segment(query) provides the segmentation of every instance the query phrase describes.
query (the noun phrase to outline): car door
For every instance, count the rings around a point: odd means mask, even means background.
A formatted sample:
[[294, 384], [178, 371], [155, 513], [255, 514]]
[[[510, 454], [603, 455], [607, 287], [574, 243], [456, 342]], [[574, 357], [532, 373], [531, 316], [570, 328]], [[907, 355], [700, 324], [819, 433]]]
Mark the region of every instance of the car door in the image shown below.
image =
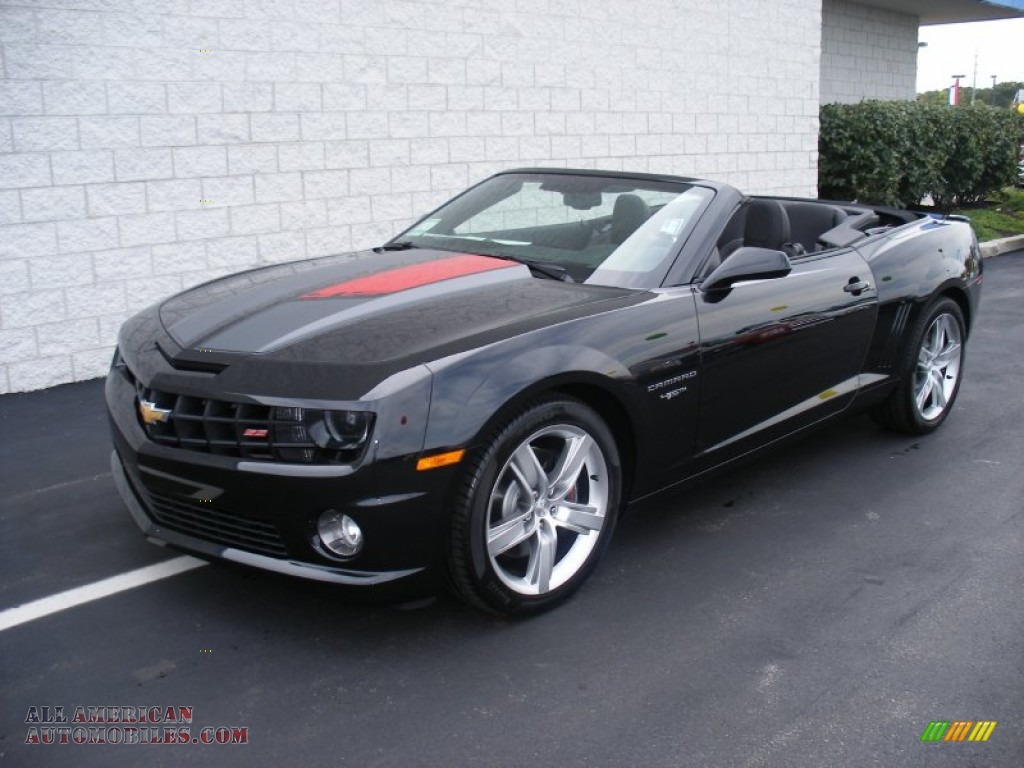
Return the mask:
[[699, 455], [712, 465], [819, 420], [846, 407], [859, 386], [858, 375], [872, 335], [878, 305], [870, 267], [856, 251], [848, 248], [803, 255], [791, 260], [792, 270], [784, 277], [737, 282], [725, 291], [699, 292], [697, 300], [701, 363]]

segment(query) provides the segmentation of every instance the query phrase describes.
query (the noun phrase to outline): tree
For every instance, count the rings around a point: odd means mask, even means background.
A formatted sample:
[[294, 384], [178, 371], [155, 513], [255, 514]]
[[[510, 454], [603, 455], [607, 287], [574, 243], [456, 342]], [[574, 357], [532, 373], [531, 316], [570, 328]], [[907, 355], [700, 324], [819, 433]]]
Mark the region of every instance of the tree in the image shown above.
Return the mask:
[[[998, 107], [1010, 107], [1017, 91], [1024, 88], [1024, 82], [1005, 82], [996, 84], [995, 88], [978, 88], [974, 98], [975, 103]], [[928, 104], [948, 104], [948, 89], [943, 89], [923, 92], [917, 95], [917, 102]], [[961, 82], [960, 100], [962, 105], [970, 104], [972, 96], [970, 85], [966, 86]]]

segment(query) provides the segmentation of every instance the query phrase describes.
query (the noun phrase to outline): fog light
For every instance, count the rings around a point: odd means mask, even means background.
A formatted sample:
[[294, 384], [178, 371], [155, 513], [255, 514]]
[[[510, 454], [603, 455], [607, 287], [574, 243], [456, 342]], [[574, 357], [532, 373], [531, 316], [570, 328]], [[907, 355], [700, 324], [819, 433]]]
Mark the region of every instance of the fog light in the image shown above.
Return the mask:
[[333, 553], [346, 557], [354, 556], [361, 550], [364, 542], [362, 531], [356, 522], [349, 516], [333, 510], [327, 510], [320, 515], [318, 521], [318, 534], [324, 546]]

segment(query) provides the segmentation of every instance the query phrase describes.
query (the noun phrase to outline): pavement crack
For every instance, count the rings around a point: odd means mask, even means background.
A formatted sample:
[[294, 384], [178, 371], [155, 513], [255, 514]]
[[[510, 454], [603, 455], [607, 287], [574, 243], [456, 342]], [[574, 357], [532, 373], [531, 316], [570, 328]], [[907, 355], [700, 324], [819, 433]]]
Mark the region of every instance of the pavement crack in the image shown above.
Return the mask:
[[112, 474], [108, 471], [88, 477], [72, 480], [56, 484], [42, 488], [35, 489], [6, 497], [11, 501], [24, 499], [73, 486], [95, 481], [101, 478], [107, 477]]

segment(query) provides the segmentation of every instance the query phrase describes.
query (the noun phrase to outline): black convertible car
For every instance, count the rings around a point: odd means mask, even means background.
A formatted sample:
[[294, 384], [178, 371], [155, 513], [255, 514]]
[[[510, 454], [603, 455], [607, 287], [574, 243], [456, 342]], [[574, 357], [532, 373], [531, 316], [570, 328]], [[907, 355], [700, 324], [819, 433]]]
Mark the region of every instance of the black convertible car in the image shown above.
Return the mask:
[[869, 409], [885, 426], [915, 434], [930, 432], [947, 417], [960, 385], [965, 341], [978, 306], [983, 271], [977, 240], [967, 222], [848, 203], [748, 197], [727, 185], [701, 180], [629, 173], [528, 169], [498, 174], [471, 188], [375, 251], [259, 268], [198, 286], [142, 312], [124, 325], [106, 389], [114, 439], [113, 472], [121, 497], [148, 537], [184, 550], [323, 581], [365, 586], [438, 575], [469, 603], [500, 613], [524, 613], [550, 606], [570, 594], [594, 570], [624, 507], [855, 408]]

